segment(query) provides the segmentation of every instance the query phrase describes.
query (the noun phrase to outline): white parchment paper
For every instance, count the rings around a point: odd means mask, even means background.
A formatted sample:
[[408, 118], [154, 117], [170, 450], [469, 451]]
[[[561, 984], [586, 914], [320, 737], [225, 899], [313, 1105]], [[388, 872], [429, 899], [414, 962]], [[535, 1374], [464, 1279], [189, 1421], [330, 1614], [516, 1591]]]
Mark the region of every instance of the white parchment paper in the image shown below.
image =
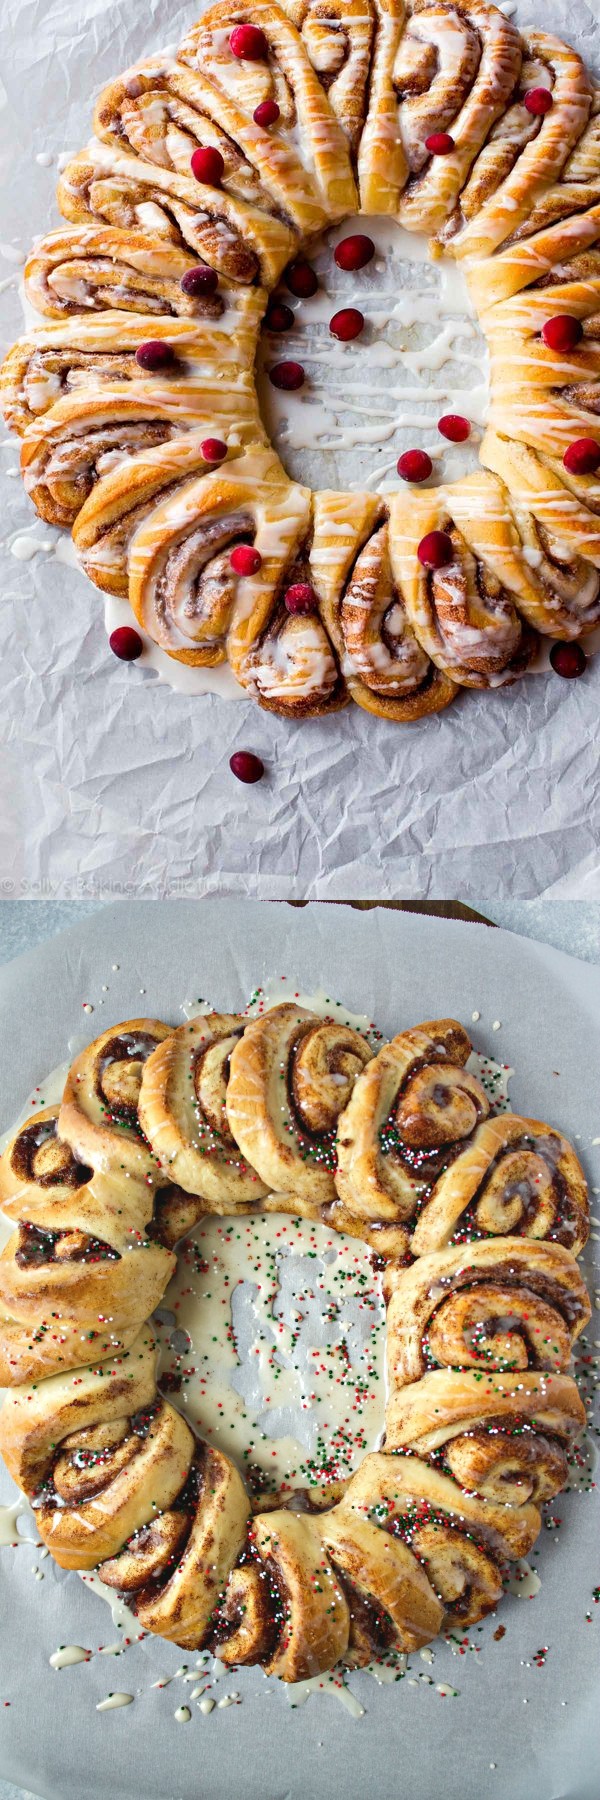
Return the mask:
[[[99, 1652], [118, 1636], [105, 1603], [31, 1547], [0, 1550], [0, 1694], [1, 1772], [50, 1800], [229, 1800], [365, 1800], [483, 1800], [597, 1800], [597, 1681], [600, 1658], [600, 1610], [592, 1598], [598, 1582], [598, 1489], [590, 1493], [563, 1493], [548, 1510], [561, 1526], [542, 1532], [536, 1561], [542, 1588], [531, 1602], [507, 1595], [497, 1616], [465, 1635], [473, 1647], [461, 1656], [437, 1641], [432, 1664], [416, 1656], [400, 1683], [380, 1688], [365, 1672], [350, 1676], [350, 1688], [366, 1710], [360, 1719], [350, 1718], [331, 1693], [311, 1695], [307, 1706], [293, 1711], [283, 1687], [251, 1669], [216, 1679], [217, 1700], [234, 1691], [241, 1702], [203, 1717], [184, 1678], [197, 1659], [151, 1637], [115, 1659]], [[20, 1034], [3, 1030], [0, 1046], [1, 1129], [16, 1116], [30, 1087], [63, 1058], [68, 1038], [89, 1039], [111, 1022], [147, 1011], [177, 1023], [183, 1001], [196, 994], [233, 1009], [269, 977], [286, 974], [301, 991], [325, 990], [373, 1018], [384, 1033], [441, 1013], [462, 1017], [478, 1049], [513, 1064], [512, 1106], [563, 1127], [576, 1145], [593, 1188], [600, 1186], [600, 1108], [597, 1089], [600, 973], [559, 952], [498, 930], [410, 915], [210, 901], [113, 906], [9, 965], [0, 974], [1, 1019], [24, 1022]], [[92, 1659], [56, 1673], [47, 1659], [65, 1643], [83, 1646]], [[134, 1704], [112, 1713], [95, 1710], [111, 1689], [134, 1694]], [[596, 1241], [582, 1263], [592, 1289], [600, 1282]], [[184, 1733], [174, 1715], [187, 1702], [192, 1716]], [[3, 1473], [0, 1500], [8, 1502], [15, 1491]], [[456, 1698], [442, 1698], [437, 1683], [457, 1689]], [[599, 1314], [595, 1310], [589, 1332], [591, 1355]], [[499, 1622], [506, 1628], [501, 1642], [493, 1638]]]
[[[600, 894], [598, 842], [600, 787], [595, 741], [600, 672], [598, 657], [581, 681], [568, 683], [551, 674], [527, 678], [513, 689], [462, 696], [447, 713], [401, 728], [352, 708], [338, 715], [296, 726], [261, 712], [254, 703], [172, 693], [149, 670], [117, 664], [105, 642], [102, 597], [69, 562], [69, 539], [38, 522], [17, 478], [18, 444], [3, 432], [0, 451], [0, 546], [4, 616], [0, 727], [0, 894], [62, 896], [218, 892], [329, 897], [476, 896], [486, 890], [520, 897]], [[0, 103], [0, 167], [3, 189], [0, 226], [0, 332], [5, 348], [23, 328], [18, 286], [22, 257], [34, 236], [59, 224], [54, 195], [60, 156], [87, 143], [94, 98], [104, 83], [142, 54], [178, 41], [199, 8], [173, 1], [136, 7], [119, 0], [3, 0]], [[597, 56], [597, 30], [588, 0], [524, 0], [518, 21], [539, 23], [574, 42], [592, 64]], [[237, 784], [227, 766], [233, 750], [248, 747], [263, 757], [268, 775], [251, 790]], [[25, 563], [10, 553], [23, 534], [39, 546]]]

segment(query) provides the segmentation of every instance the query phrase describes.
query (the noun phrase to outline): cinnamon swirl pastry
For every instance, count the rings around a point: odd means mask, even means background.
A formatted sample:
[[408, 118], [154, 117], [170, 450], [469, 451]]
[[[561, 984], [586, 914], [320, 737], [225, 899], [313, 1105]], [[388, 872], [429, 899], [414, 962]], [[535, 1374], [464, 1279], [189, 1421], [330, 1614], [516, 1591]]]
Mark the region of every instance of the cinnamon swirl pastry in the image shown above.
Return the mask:
[[[224, 311], [223, 282], [218, 292], [190, 292], [182, 283], [198, 266], [198, 258], [171, 239], [146, 228], [89, 226], [59, 229], [40, 239], [24, 265], [25, 297], [38, 312], [61, 320], [107, 309], [172, 318], [218, 319]], [[238, 291], [228, 283], [229, 293]]]
[[409, 621], [400, 587], [394, 580], [390, 558], [387, 507], [374, 496], [323, 491], [314, 499], [314, 533], [310, 556], [311, 572], [321, 604], [322, 618], [338, 658], [350, 696], [363, 709], [394, 720], [409, 721], [447, 707], [457, 690], [447, 674], [437, 668], [420, 644]]
[[[264, 103], [277, 105], [276, 138], [298, 151], [302, 165], [312, 179], [327, 216], [331, 222], [356, 209], [357, 198], [346, 135], [310, 61], [301, 35], [274, 0], [251, 0], [230, 5], [228, 0], [220, 0], [200, 18], [179, 47], [178, 60], [207, 76], [209, 83], [229, 98], [250, 120]], [[255, 42], [261, 54], [247, 58], [234, 55], [230, 42], [232, 29], [249, 24], [259, 35]]]
[[197, 148], [207, 147], [218, 150], [224, 164], [219, 184], [223, 191], [263, 212], [285, 219], [304, 237], [324, 228], [329, 216], [318, 189], [293, 146], [281, 133], [273, 134], [249, 117], [232, 97], [208, 80], [202, 67], [191, 70], [171, 57], [140, 63], [104, 90], [96, 106], [94, 124], [98, 137], [120, 155], [125, 150], [182, 177], [189, 178], [191, 158]]
[[125, 228], [143, 226], [180, 247], [190, 249], [221, 276], [235, 282], [272, 286], [297, 246], [298, 236], [286, 222], [216, 187], [170, 171], [93, 139], [90, 145], [68, 164], [57, 186], [58, 205], [63, 216], [78, 225], [109, 225]]
[[[163, 500], [180, 496], [184, 504], [191, 480], [214, 472], [214, 465], [207, 461], [204, 450], [206, 425], [186, 434], [137, 453], [99, 478], [78, 514], [72, 529], [73, 541], [83, 567], [90, 580], [101, 590], [127, 598], [129, 591], [129, 553], [135, 534]], [[239, 452], [233, 445], [228, 452], [228, 470], [233, 468]]]
[[21, 466], [25, 487], [40, 516], [53, 525], [71, 525], [98, 480], [142, 450], [169, 443], [186, 431], [200, 428], [204, 437], [212, 424], [229, 433], [237, 443], [244, 435], [255, 440], [257, 423], [254, 388], [251, 376], [238, 369], [222, 390], [204, 376], [197, 383], [162, 377], [146, 384], [132, 379], [127, 386], [118, 385], [69, 394], [26, 429], [21, 448]]
[[319, 1018], [299, 1006], [285, 1004], [271, 1009], [262, 1017], [250, 1023], [232, 1051], [226, 1102], [227, 1115], [233, 1136], [269, 1188], [304, 1196], [321, 1204], [335, 1198], [336, 1128], [359, 1074], [371, 1061], [372, 1053], [365, 1039], [352, 1028]]
[[437, 667], [462, 687], [490, 688], [511, 683], [527, 670], [538, 644], [534, 633], [518, 614], [511, 585], [513, 539], [501, 490], [482, 470], [456, 483], [420, 494], [393, 496], [390, 503], [390, 545], [392, 566], [403, 593], [406, 609], [417, 639]]
[[[451, 6], [437, 0], [414, 0], [402, 30], [402, 10], [393, 6], [383, 7], [373, 64], [371, 105], [359, 152], [359, 172], [362, 210], [393, 213], [406, 228], [437, 232], [452, 212], [472, 165], [496, 121], [502, 116], [518, 79], [521, 62], [520, 39], [514, 25], [497, 10], [478, 0], [456, 0]], [[450, 137], [445, 154], [437, 155], [429, 140], [442, 132]]]
[[385, 1272], [388, 1380], [391, 1391], [420, 1379], [435, 1364], [446, 1368], [568, 1370], [573, 1342], [590, 1319], [590, 1306], [587, 1291], [572, 1253], [560, 1245], [507, 1237], [500, 1240], [455, 1246], [421, 1258], [409, 1269], [390, 1262]]
[[[136, 533], [129, 550], [129, 593], [134, 612], [151, 637], [181, 662], [215, 665], [227, 656], [236, 678], [268, 709], [290, 716], [318, 713], [339, 702], [341, 683], [334, 658], [320, 620], [289, 614], [284, 597], [297, 577], [298, 561], [310, 521], [308, 490], [289, 484], [273, 451], [254, 449], [239, 456], [230, 469], [218, 471], [187, 487], [155, 508]], [[259, 569], [247, 576], [237, 576], [230, 554], [239, 543], [251, 543], [261, 559]]]
[[138, 1106], [139, 1122], [163, 1169], [168, 1169], [170, 1177], [188, 1193], [199, 1195], [206, 1204], [206, 1210], [231, 1212], [241, 1206], [257, 1209], [266, 1190], [255, 1170], [244, 1161], [229, 1127], [226, 1103], [231, 1055], [242, 1037], [248, 1021], [240, 1015], [209, 1013], [185, 1024], [159, 1044], [144, 1064]]
[[[147, 371], [135, 354], [148, 340], [148, 322], [138, 314], [108, 312], [52, 323], [23, 338], [13, 346], [0, 370], [0, 390], [6, 422], [21, 435], [62, 399], [86, 390], [99, 399], [106, 386], [113, 394], [133, 382], [142, 390], [154, 381], [156, 372]], [[251, 370], [264, 296], [253, 290], [243, 292], [230, 310], [228, 331], [224, 320], [217, 325], [201, 326], [200, 322], [166, 317], [153, 320], [153, 346], [160, 344], [165, 351], [165, 387], [191, 382], [201, 390], [198, 397], [198, 424], [203, 409], [206, 421], [216, 418], [211, 399], [218, 369], [235, 384], [241, 370]], [[253, 438], [260, 438], [261, 424], [249, 383], [246, 388]], [[222, 390], [229, 385], [225, 378], [217, 390], [216, 419], [220, 419]]]
[[[587, 1229], [586, 1187], [576, 1156], [557, 1130], [509, 1115], [491, 1118], [483, 1088], [467, 1069], [470, 1041], [458, 1022], [443, 1019], [401, 1034], [375, 1056], [356, 1030], [285, 1003], [257, 1018], [209, 1013], [173, 1031], [154, 1019], [130, 1020], [107, 1030], [72, 1064], [62, 1102], [24, 1121], [0, 1159], [0, 1206], [19, 1228], [0, 1255], [0, 1377], [9, 1388], [0, 1417], [0, 1446], [10, 1473], [32, 1502], [39, 1534], [62, 1568], [92, 1570], [126, 1598], [141, 1627], [191, 1649], [208, 1648], [228, 1667], [255, 1663], [287, 1683], [322, 1674], [343, 1657], [356, 1667], [396, 1651], [413, 1652], [443, 1629], [473, 1624], [498, 1604], [507, 1563], [528, 1553], [542, 1525], [538, 1506], [566, 1484], [569, 1454], [586, 1414], [568, 1369], [572, 1346], [590, 1316], [589, 1298], [568, 1244], [581, 1248]], [[231, 1459], [199, 1439], [157, 1387], [156, 1347], [146, 1319], [161, 1298], [175, 1263], [170, 1247], [208, 1211], [227, 1213], [288, 1210], [355, 1233], [388, 1257], [383, 1286], [387, 1310], [389, 1387], [383, 1451], [367, 1454], [350, 1480], [251, 1500]], [[478, 1239], [441, 1248], [457, 1221]], [[406, 1267], [407, 1245], [420, 1259]]]
[[[524, 60], [517, 94], [490, 136], [442, 236], [442, 242], [451, 242], [454, 257], [480, 258], [492, 255], [507, 239], [514, 243], [554, 220], [553, 204], [548, 200], [568, 158], [588, 124], [593, 98], [592, 82], [579, 55], [558, 39], [543, 31], [531, 31], [523, 38]], [[525, 95], [541, 88], [548, 90], [552, 101], [547, 111], [531, 112], [524, 102]], [[574, 209], [566, 199], [566, 214]]]
[[[553, 560], [561, 562], [567, 571], [573, 571], [576, 584], [581, 572], [581, 585], [575, 594], [571, 617], [576, 619], [580, 607], [585, 631], [588, 605], [595, 603], [595, 593], [589, 574], [590, 563], [596, 569], [600, 564], [600, 482], [592, 476], [571, 476], [562, 465], [516, 442], [510, 443], [487, 431], [481, 446], [481, 461], [509, 484], [520, 533], [522, 514], [528, 515], [535, 520], [542, 550], [550, 548]], [[536, 556], [532, 564], [528, 559], [528, 573], [532, 581], [539, 566]], [[537, 629], [549, 629], [540, 622], [541, 614]]]

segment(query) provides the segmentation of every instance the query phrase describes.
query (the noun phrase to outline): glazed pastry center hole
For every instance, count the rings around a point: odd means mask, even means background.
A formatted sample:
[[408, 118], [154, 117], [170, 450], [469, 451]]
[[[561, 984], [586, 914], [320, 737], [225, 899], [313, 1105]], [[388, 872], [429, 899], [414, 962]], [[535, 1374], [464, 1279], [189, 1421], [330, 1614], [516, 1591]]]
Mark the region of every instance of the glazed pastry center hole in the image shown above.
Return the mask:
[[[478, 449], [488, 405], [487, 349], [470, 304], [463, 270], [448, 256], [433, 264], [428, 255], [427, 240], [383, 217], [355, 216], [330, 229], [305, 253], [320, 282], [312, 298], [299, 298], [288, 291], [284, 277], [270, 303], [271, 310], [281, 302], [294, 313], [293, 325], [283, 332], [262, 328], [257, 365], [257, 385], [263, 419], [271, 440], [290, 476], [316, 489], [335, 487], [381, 491], [399, 486], [396, 465], [400, 454], [415, 448], [428, 452], [434, 466], [427, 486], [459, 478], [478, 466]], [[339, 241], [358, 233], [371, 238], [376, 252], [366, 267], [350, 273], [337, 267], [333, 252]], [[330, 320], [342, 309], [357, 309], [366, 321], [359, 337], [345, 343], [330, 332]], [[269, 374], [281, 361], [298, 363], [305, 374], [302, 386], [292, 391], [275, 388]], [[449, 413], [463, 416], [472, 427], [467, 441], [452, 444], [439, 432], [438, 421]]]
[[287, 1483], [287, 1491], [345, 1478], [380, 1441], [384, 1422], [385, 1316], [379, 1275], [373, 1271], [368, 1247], [319, 1224], [278, 1214], [231, 1218], [205, 1217], [179, 1248], [177, 1269], [153, 1322], [160, 1347], [159, 1385], [198, 1433], [235, 1460], [252, 1492], [271, 1491]]

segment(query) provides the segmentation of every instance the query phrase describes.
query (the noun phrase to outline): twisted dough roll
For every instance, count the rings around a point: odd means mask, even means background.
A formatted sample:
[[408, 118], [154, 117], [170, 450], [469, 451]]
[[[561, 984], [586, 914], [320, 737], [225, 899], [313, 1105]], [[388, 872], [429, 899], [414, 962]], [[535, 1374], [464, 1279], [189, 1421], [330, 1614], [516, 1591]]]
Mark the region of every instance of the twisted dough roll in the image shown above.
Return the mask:
[[[543, 31], [531, 31], [523, 39], [525, 56], [516, 98], [492, 132], [441, 238], [451, 244], [452, 254], [460, 259], [490, 257], [508, 240], [513, 243], [551, 222], [555, 212], [552, 204], [553, 184], [559, 180], [568, 158], [588, 124], [593, 92], [591, 80], [579, 55], [560, 40]], [[552, 91], [552, 106], [545, 114], [532, 115], [522, 102], [527, 91], [542, 86]], [[565, 213], [574, 210], [565, 189]]]
[[[133, 539], [145, 520], [150, 519], [165, 496], [172, 502], [179, 498], [184, 506], [192, 477], [214, 474], [214, 465], [207, 463], [203, 448], [206, 426], [162, 444], [140, 451], [99, 478], [79, 512], [72, 529], [73, 542], [85, 572], [98, 589], [128, 598], [129, 589], [129, 557]], [[232, 446], [227, 457], [228, 479], [235, 467], [237, 448]]]
[[[511, 506], [525, 545], [531, 532], [530, 520], [535, 520], [540, 549], [544, 552], [547, 579], [547, 560], [561, 564], [558, 579], [552, 566], [550, 598], [542, 596], [537, 615], [538, 630], [552, 630], [551, 616], [555, 610], [562, 634], [561, 606], [572, 628], [581, 620], [580, 631], [588, 629], [589, 607], [594, 618], [596, 595], [594, 572], [600, 565], [600, 481], [591, 476], [571, 476], [560, 464], [518, 443], [510, 443], [487, 431], [481, 444], [481, 458], [485, 465], [507, 481], [512, 493]], [[534, 553], [534, 561], [528, 561], [528, 575], [532, 593], [539, 580], [540, 565]], [[523, 610], [532, 603], [524, 591], [521, 560], [519, 580]], [[572, 629], [564, 632], [565, 636], [576, 635]]]
[[223, 191], [263, 212], [286, 217], [303, 237], [318, 232], [328, 223], [328, 212], [315, 184], [291, 142], [258, 126], [229, 96], [208, 80], [202, 68], [191, 71], [171, 56], [138, 63], [103, 91], [95, 108], [94, 125], [98, 137], [120, 155], [124, 149], [145, 161], [188, 179], [192, 154], [200, 145], [219, 149], [224, 165], [220, 184]]
[[405, 607], [402, 592], [392, 573], [386, 506], [371, 494], [344, 494], [325, 490], [314, 497], [314, 533], [310, 556], [311, 575], [321, 603], [322, 618], [334, 647], [352, 700], [368, 711], [403, 723], [447, 707], [457, 690], [450, 677], [435, 666], [415, 635]]
[[144, 1064], [138, 1107], [139, 1122], [163, 1169], [168, 1169], [170, 1177], [188, 1193], [200, 1196], [207, 1211], [235, 1211], [240, 1205], [257, 1209], [267, 1190], [252, 1167], [241, 1158], [227, 1118], [226, 1101], [231, 1055], [244, 1034], [247, 1020], [241, 1015], [210, 1013], [185, 1024], [159, 1044]]
[[[236, 678], [267, 709], [289, 717], [315, 715], [343, 702], [345, 695], [334, 656], [319, 618], [289, 614], [284, 603], [285, 590], [303, 577], [303, 554], [310, 527], [310, 498], [306, 489], [290, 484], [272, 450], [253, 449], [240, 456], [233, 464], [186, 486], [154, 509], [136, 532], [129, 549], [130, 597], [135, 614], [153, 638], [181, 662], [217, 664], [227, 656]], [[231, 550], [240, 542], [252, 543], [261, 556], [261, 567], [254, 575], [237, 576], [230, 563]]]
[[513, 1507], [529, 1497], [541, 1502], [561, 1489], [569, 1476], [566, 1453], [585, 1427], [585, 1410], [572, 1377], [561, 1373], [518, 1372], [519, 1379], [504, 1370], [483, 1376], [479, 1370], [436, 1369], [406, 1387], [395, 1386], [386, 1406], [386, 1451], [410, 1449], [447, 1469], [464, 1489]]
[[[137, 349], [148, 341], [148, 322], [138, 314], [108, 312], [54, 322], [17, 341], [0, 369], [0, 388], [6, 420], [20, 435], [64, 398], [88, 389], [101, 400], [105, 386], [114, 394], [134, 381], [141, 394], [156, 378], [136, 360]], [[223, 428], [233, 435], [234, 425], [221, 406], [223, 390], [230, 392], [242, 370], [251, 371], [264, 297], [260, 290], [232, 292], [223, 319], [204, 326], [198, 321], [165, 317], [153, 322], [153, 341], [166, 345], [173, 358], [172, 372], [162, 375], [167, 391], [193, 382], [198, 395], [195, 423], [200, 427], [202, 409], [209, 424], [222, 418]], [[257, 407], [251, 406], [246, 432], [260, 440], [261, 427]], [[217, 372], [223, 372], [215, 400], [213, 386]]]
[[567, 1370], [573, 1342], [590, 1319], [590, 1305], [586, 1288], [572, 1254], [560, 1245], [507, 1237], [500, 1240], [453, 1247], [419, 1259], [409, 1270], [390, 1263], [385, 1272], [388, 1380], [391, 1391], [420, 1379], [432, 1365], [473, 1368]]
[[0, 1382], [7, 1387], [79, 1365], [92, 1351], [101, 1357], [127, 1349], [158, 1302], [175, 1265], [167, 1250], [150, 1241], [146, 1232], [152, 1216], [153, 1195], [147, 1184], [133, 1180], [117, 1166], [104, 1173], [77, 1160], [68, 1143], [58, 1135], [58, 1106], [39, 1111], [21, 1126], [0, 1159], [0, 1204], [5, 1215], [19, 1225], [0, 1255]]
[[334, 1177], [337, 1123], [358, 1076], [373, 1057], [366, 1040], [351, 1027], [318, 1018], [301, 1007], [284, 1003], [249, 1024], [232, 1052], [226, 1104], [228, 1122], [237, 1142], [270, 1189], [297, 1194], [321, 1204], [335, 1199]]
[[506, 1114], [488, 1118], [489, 1104], [481, 1083], [464, 1068], [471, 1050], [469, 1037], [456, 1021], [441, 1019], [400, 1034], [378, 1053], [358, 1081], [338, 1127], [336, 1189], [347, 1210], [362, 1218], [393, 1220], [403, 1231], [403, 1247], [418, 1256], [445, 1246], [458, 1228], [499, 1236], [520, 1231], [527, 1237], [551, 1237], [578, 1254], [588, 1237], [589, 1213], [586, 1182], [574, 1150], [560, 1134], [543, 1123]]
[[111, 225], [124, 228], [150, 225], [155, 232], [183, 248], [190, 248], [222, 277], [245, 284], [259, 281], [270, 288], [295, 250], [298, 235], [283, 220], [233, 196], [222, 189], [170, 171], [95, 140], [68, 164], [56, 188], [61, 214], [76, 225]]
[[163, 1176], [156, 1156], [143, 1137], [138, 1114], [138, 1103], [144, 1064], [157, 1046], [171, 1035], [169, 1027], [154, 1019], [136, 1018], [107, 1029], [75, 1059], [68, 1072], [59, 1114], [59, 1133], [79, 1159], [90, 1164], [93, 1169], [112, 1174], [114, 1166], [154, 1188], [169, 1178]]
[[38, 240], [24, 267], [25, 295], [37, 312], [60, 319], [81, 317], [82, 312], [111, 310], [141, 313], [167, 319], [179, 316], [202, 319], [219, 318], [225, 305], [221, 293], [190, 295], [181, 285], [183, 278], [197, 267], [197, 257], [160, 233], [133, 227], [120, 228], [107, 225], [57, 230]]
[[[274, 138], [296, 150], [330, 221], [356, 210], [357, 197], [346, 136], [311, 65], [302, 39], [281, 8], [270, 0], [256, 0], [230, 5], [228, 0], [221, 0], [204, 14], [179, 47], [178, 60], [207, 76], [211, 86], [225, 94], [250, 121], [258, 105], [274, 101], [279, 109]], [[269, 50], [265, 59], [238, 59], [230, 52], [229, 37], [233, 27], [248, 22], [263, 33]]]
[[[392, 565], [402, 590], [407, 611], [417, 638], [437, 666], [459, 685], [475, 688], [490, 688], [512, 682], [526, 670], [537, 648], [534, 633], [517, 612], [515, 588], [519, 585], [513, 546], [516, 539], [500, 487], [481, 470], [460, 481], [425, 493], [393, 496], [390, 503], [390, 545]], [[431, 570], [423, 566], [417, 553], [420, 541], [434, 531], [442, 531], [450, 540], [453, 556], [442, 566]]]

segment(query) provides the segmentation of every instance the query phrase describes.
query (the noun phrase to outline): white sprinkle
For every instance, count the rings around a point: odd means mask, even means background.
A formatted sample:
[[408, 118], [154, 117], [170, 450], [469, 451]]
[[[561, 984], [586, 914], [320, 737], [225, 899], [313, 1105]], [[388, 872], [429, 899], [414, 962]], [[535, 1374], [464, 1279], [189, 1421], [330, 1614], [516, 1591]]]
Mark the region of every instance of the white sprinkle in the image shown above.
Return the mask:
[[473, 1011], [472, 1016], [472, 1022], [478, 1022], [481, 1016], [479, 1011]]
[[492, 1025], [492, 1030], [495, 1031], [499, 1030], [501, 1027], [501, 1020], [495, 1020]]
[[82, 1008], [86, 1014], [91, 1014], [94, 1009], [92, 1004], [88, 1002], [84, 1002]]
[[37, 153], [35, 159], [37, 164], [42, 167], [50, 167], [53, 159], [51, 153], [45, 152]]
[[112, 967], [112, 971], [115, 972], [119, 970], [120, 966], [120, 965], [116, 964], [116, 963], [111, 966]]

